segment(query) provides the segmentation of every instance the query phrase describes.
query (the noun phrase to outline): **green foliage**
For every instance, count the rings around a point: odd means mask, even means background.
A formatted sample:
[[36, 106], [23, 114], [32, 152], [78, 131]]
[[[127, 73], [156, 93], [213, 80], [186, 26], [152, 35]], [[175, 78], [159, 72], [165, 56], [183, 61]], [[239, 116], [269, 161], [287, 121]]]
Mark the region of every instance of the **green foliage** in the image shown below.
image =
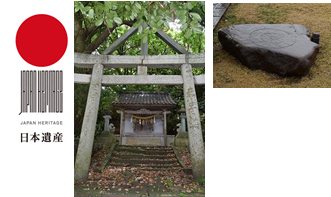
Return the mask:
[[169, 187], [173, 187], [173, 182], [167, 179], [164, 180], [164, 181]]
[[[175, 1], [171, 2], [165, 1], [123, 1], [119, 2], [113, 1], [85, 1], [87, 2], [74, 1], [74, 12], [76, 13], [80, 12], [84, 17], [84, 25], [91, 24], [98, 26], [105, 24], [108, 28], [112, 28], [114, 24], [122, 25], [123, 21], [134, 21], [133, 27], [137, 27], [144, 23], [149, 25], [144, 32], [139, 28], [140, 38], [146, 39], [149, 33], [154, 33], [159, 29], [170, 30], [169, 23], [178, 20], [181, 25], [181, 30], [184, 31], [193, 32], [201, 34], [204, 31], [200, 24], [202, 20], [202, 14], [204, 18], [204, 9], [205, 5], [204, 2], [194, 1], [196, 2], [187, 2]], [[190, 38], [190, 33], [186, 33], [186, 38]]]
[[204, 186], [205, 184], [205, 178], [202, 178], [197, 181]]

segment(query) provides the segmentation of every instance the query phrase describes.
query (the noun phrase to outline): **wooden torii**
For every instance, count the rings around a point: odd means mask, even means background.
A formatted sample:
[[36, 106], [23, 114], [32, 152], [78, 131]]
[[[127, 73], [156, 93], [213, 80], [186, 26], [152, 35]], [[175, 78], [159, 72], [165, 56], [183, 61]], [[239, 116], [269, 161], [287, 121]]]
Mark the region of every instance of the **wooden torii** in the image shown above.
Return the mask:
[[[174, 50], [180, 54], [176, 55], [170, 55], [148, 56], [148, 41], [144, 43], [141, 40], [141, 55], [137, 56], [130, 56], [108, 55], [113, 52], [139, 29], [136, 27], [132, 27], [113, 43], [100, 55], [93, 55], [89, 54], [75, 53], [74, 62], [75, 66], [81, 68], [92, 68], [92, 75], [74, 73], [74, 79], [75, 83], [84, 84], [90, 84], [88, 96], [82, 127], [75, 163], [75, 181], [86, 181], [91, 160], [94, 137], [102, 85], [183, 85], [184, 96], [187, 119], [187, 124], [191, 156], [193, 176], [196, 180], [204, 177], [205, 161], [205, 157], [201, 125], [195, 88], [195, 85], [205, 85], [205, 75], [193, 76], [192, 67], [205, 67], [205, 58], [204, 54], [190, 54], [183, 48], [166, 34], [162, 30], [158, 30], [155, 34]], [[137, 66], [138, 75], [103, 75], [103, 68], [131, 68]], [[147, 68], [177, 68], [181, 67], [181, 75], [147, 75]]]

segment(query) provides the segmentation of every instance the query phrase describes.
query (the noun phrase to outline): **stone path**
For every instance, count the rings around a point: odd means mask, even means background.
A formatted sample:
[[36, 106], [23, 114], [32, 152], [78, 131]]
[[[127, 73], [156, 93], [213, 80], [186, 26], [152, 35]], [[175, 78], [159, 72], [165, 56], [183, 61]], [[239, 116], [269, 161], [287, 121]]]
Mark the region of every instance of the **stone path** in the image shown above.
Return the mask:
[[229, 3], [214, 3], [213, 6], [213, 29], [215, 29], [215, 28], [221, 19], [223, 15], [226, 11], [228, 7], [231, 4]]

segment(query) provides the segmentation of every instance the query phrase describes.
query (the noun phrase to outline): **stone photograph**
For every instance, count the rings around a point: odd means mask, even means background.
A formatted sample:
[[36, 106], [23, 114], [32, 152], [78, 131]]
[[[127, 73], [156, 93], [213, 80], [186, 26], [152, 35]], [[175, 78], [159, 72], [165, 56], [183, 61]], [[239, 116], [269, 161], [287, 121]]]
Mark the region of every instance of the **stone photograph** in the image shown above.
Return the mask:
[[75, 86], [74, 94], [75, 160], [74, 172], [75, 184], [75, 196], [205, 196], [205, 22], [205, 1], [188, 2], [166, 1], [155, 2], [131, 1], [118, 2], [114, 1], [74, 1], [74, 42]]
[[213, 3], [213, 10], [213, 88], [326, 88], [331, 87], [331, 13], [331, 4], [259, 4]]

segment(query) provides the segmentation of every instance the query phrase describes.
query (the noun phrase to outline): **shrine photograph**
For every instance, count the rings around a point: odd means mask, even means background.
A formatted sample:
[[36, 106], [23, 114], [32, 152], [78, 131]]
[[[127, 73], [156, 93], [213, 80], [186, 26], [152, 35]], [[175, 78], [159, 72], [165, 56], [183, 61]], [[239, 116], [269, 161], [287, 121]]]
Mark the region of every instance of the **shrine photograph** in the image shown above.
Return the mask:
[[205, 196], [205, 1], [186, 2], [164, 1], [104, 1], [74, 1], [74, 8], [74, 76], [75, 84], [74, 88], [75, 162], [74, 170], [75, 186], [75, 196]]
[[280, 3], [276, 4], [272, 3], [213, 3], [213, 87], [218, 88], [331, 88], [331, 47], [331, 34], [330, 27], [331, 19], [330, 15], [331, 11], [331, 4], [326, 3]]

